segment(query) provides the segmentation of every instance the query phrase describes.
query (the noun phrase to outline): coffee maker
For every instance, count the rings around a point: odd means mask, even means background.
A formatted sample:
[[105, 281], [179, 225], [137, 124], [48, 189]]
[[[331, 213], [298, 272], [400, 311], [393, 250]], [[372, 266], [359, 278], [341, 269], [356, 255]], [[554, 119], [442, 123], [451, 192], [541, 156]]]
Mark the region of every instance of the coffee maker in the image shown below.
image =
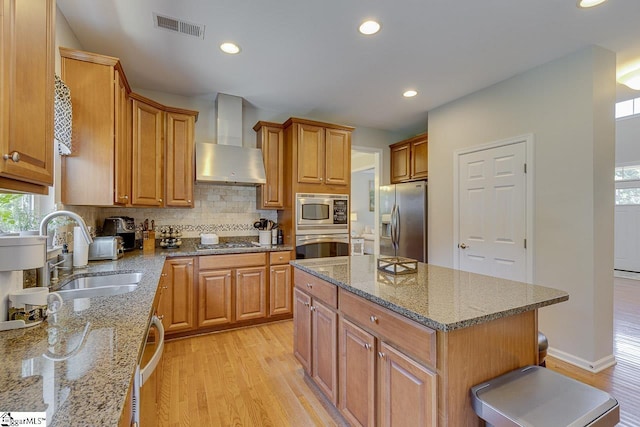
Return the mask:
[[29, 270], [43, 267], [46, 259], [46, 236], [27, 235], [29, 236], [9, 235], [11, 236], [0, 236], [0, 331], [4, 330], [21, 328], [31, 326], [41, 322], [41, 317], [32, 322], [28, 320], [9, 320], [9, 312], [13, 304], [9, 297], [23, 290], [22, 270]]
[[105, 219], [102, 234], [105, 236], [121, 236], [124, 244], [124, 251], [129, 251], [136, 248], [136, 230], [134, 218], [123, 216], [113, 216]]

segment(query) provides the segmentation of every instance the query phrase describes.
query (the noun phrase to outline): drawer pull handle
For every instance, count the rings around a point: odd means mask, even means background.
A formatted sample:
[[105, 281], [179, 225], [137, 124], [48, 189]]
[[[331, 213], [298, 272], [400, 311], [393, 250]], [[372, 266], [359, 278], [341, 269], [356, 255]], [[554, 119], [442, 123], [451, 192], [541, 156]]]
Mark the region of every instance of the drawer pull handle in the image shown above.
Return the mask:
[[366, 343], [365, 342], [364, 347], [367, 350], [371, 350], [372, 346], [370, 345], [372, 344]]
[[161, 289], [168, 289], [168, 286], [162, 286]]
[[374, 315], [371, 315], [370, 317], [370, 321], [373, 323], [377, 323], [378, 322], [378, 318]]
[[385, 354], [382, 352], [378, 352], [378, 356], [380, 359], [384, 359], [385, 358]]
[[281, 256], [280, 255], [279, 260], [283, 260], [283, 257]]

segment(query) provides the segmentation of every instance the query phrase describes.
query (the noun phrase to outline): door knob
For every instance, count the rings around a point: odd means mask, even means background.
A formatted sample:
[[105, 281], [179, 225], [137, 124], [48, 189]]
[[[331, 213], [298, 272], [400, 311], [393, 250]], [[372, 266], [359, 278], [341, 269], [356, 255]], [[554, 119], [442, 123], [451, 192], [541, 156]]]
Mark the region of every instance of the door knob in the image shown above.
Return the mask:
[[468, 246], [464, 243], [462, 243], [457, 246], [461, 249], [466, 249]]

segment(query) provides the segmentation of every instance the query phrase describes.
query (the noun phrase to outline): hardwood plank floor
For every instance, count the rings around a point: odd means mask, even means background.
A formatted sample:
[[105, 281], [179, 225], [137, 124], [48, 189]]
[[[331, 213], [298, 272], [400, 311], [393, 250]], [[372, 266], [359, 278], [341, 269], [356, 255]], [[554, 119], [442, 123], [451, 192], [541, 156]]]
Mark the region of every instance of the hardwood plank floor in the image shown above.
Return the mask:
[[266, 426], [345, 426], [344, 422], [320, 395], [318, 390], [306, 379], [299, 364], [293, 355], [293, 321], [286, 321], [277, 323], [167, 342], [165, 346], [159, 418], [159, 426]]
[[547, 367], [553, 370], [608, 392], [620, 402], [620, 420], [619, 427], [640, 427], [640, 281], [615, 277], [614, 282], [614, 353], [617, 364], [597, 374], [591, 373], [551, 357], [547, 357]]
[[[266, 426], [343, 426], [344, 422], [319, 394], [318, 390], [305, 377], [299, 364], [292, 354], [293, 322], [287, 321], [278, 323], [166, 342], [163, 365], [164, 370], [159, 415], [159, 426]], [[609, 392], [621, 403], [621, 427], [640, 427], [640, 281], [616, 278], [614, 282], [614, 353], [618, 364], [598, 374], [593, 374], [547, 356], [547, 364], [549, 368]]]

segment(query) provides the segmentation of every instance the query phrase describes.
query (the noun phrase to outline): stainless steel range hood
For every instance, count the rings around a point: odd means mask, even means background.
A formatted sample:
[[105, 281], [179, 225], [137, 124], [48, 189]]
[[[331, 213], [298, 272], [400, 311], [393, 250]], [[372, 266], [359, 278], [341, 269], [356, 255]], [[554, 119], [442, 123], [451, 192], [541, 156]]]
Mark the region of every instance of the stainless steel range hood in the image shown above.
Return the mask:
[[203, 183], [208, 183], [242, 185], [258, 185], [266, 183], [264, 164], [261, 149], [242, 147], [242, 98], [225, 94], [219, 94], [216, 100], [217, 108], [217, 144], [207, 143], [196, 143], [195, 149], [196, 163], [196, 182]]

